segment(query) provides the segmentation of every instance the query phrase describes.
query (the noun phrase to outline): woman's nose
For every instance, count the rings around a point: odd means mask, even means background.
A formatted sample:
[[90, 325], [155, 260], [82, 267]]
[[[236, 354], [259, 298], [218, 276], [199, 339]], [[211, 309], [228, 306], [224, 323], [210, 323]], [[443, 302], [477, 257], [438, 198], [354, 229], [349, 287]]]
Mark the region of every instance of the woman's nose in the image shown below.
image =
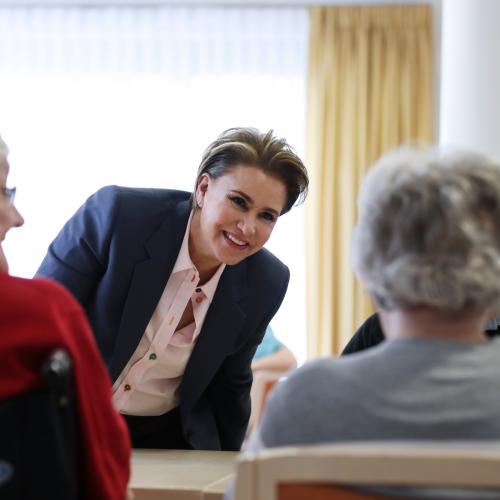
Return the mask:
[[238, 225], [237, 225], [239, 230], [246, 236], [250, 236], [254, 234], [255, 232], [256, 226], [253, 217], [248, 216], [250, 217], [246, 217], [239, 221]]

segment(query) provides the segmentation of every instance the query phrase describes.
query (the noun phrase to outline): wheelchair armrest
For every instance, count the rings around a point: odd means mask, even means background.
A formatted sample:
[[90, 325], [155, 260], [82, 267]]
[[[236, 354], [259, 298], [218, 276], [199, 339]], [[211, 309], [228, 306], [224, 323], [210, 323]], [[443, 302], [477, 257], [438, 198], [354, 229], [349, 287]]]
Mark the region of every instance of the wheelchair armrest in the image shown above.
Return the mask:
[[50, 355], [44, 363], [41, 370], [41, 373], [43, 381], [46, 386], [57, 394], [60, 406], [66, 406], [69, 402], [69, 398], [72, 392], [71, 390], [72, 378], [72, 361], [67, 351], [63, 349], [55, 349]]

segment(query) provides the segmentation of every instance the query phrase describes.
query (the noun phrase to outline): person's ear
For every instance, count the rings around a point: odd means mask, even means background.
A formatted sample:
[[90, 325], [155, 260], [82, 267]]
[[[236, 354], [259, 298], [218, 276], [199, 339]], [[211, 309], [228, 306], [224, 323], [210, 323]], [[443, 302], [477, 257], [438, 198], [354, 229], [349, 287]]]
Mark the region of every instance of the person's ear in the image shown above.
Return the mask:
[[211, 180], [209, 174], [204, 173], [199, 177], [196, 192], [196, 198], [197, 206], [201, 208], [203, 207], [205, 196], [209, 186]]
[[496, 308], [494, 307], [492, 307], [488, 309], [487, 314], [487, 319], [492, 321], [497, 320], [498, 317]]

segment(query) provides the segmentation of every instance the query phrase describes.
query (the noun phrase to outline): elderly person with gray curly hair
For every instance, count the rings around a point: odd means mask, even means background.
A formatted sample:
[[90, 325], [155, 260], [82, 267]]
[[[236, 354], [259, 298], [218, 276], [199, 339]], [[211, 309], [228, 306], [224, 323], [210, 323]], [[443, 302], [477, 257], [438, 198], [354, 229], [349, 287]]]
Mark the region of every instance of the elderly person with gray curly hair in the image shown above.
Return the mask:
[[[376, 347], [337, 359], [322, 359], [305, 365], [277, 387], [269, 399], [261, 424], [251, 439], [247, 449], [328, 442], [383, 440], [491, 441], [500, 439], [500, 339], [489, 340], [482, 328], [500, 300], [500, 166], [480, 156], [467, 153], [447, 153], [434, 149], [420, 150], [408, 147], [390, 153], [379, 160], [365, 177], [359, 196], [359, 218], [352, 243], [352, 262], [354, 271], [363, 282], [378, 308], [386, 339]], [[418, 496], [424, 498], [498, 498], [500, 494], [428, 489], [418, 491]], [[398, 492], [398, 498], [406, 496], [407, 492]]]
[[[449, 264], [450, 260], [464, 258], [462, 246], [455, 248], [452, 237], [458, 237], [462, 230], [462, 225], [466, 224], [465, 219], [461, 224], [443, 229], [443, 233], [447, 236], [443, 244], [447, 242], [452, 247], [441, 257], [444, 267], [437, 266], [422, 266], [421, 262], [412, 262], [412, 267], [404, 271], [396, 281], [397, 286], [405, 288], [404, 294], [399, 293], [399, 300], [404, 295], [409, 304], [413, 304], [412, 295], [418, 300], [422, 295], [423, 291], [420, 287], [425, 287], [428, 280], [426, 273], [437, 272], [432, 281], [432, 287], [441, 286], [450, 286], [448, 279], [452, 279], [451, 273], [459, 274], [449, 291], [450, 295], [446, 297], [446, 302], [450, 307], [454, 306], [458, 309], [460, 302], [455, 294], [464, 292], [458, 290], [465, 289], [465, 281], [469, 279], [472, 288], [467, 290], [468, 295], [476, 292], [475, 284], [477, 280], [483, 280], [477, 292], [481, 294], [486, 293], [485, 287], [489, 280], [496, 281], [496, 275], [466, 265], [462, 270], [456, 267], [450, 268]], [[374, 274], [383, 269], [384, 274], [398, 273], [395, 268], [404, 264], [400, 261], [392, 262], [388, 271], [384, 266], [385, 259], [391, 259], [390, 255], [381, 256], [376, 253], [370, 256], [362, 254], [364, 249], [371, 254], [372, 238], [377, 238], [376, 233], [371, 233], [363, 229], [359, 229], [360, 237], [367, 239], [364, 245], [360, 244], [355, 245], [353, 259], [359, 277], [367, 284], [372, 286], [371, 294], [376, 300], [378, 294], [376, 289], [386, 285], [393, 286], [388, 276], [377, 278]], [[374, 314], [363, 323], [344, 349], [343, 354], [350, 354], [375, 346], [384, 340], [384, 335], [380, 322], [380, 314]], [[484, 162], [484, 160], [466, 155], [457, 154], [453, 157], [441, 158], [446, 163], [459, 166], [463, 161], [461, 168], [467, 168], [472, 164]], [[500, 335], [499, 321], [493, 309], [483, 327], [487, 336], [492, 337]], [[376, 174], [370, 174], [367, 178], [361, 202], [365, 208], [373, 202], [375, 195], [373, 183], [378, 181], [369, 180]], [[416, 245], [415, 238], [420, 239], [420, 234], [408, 235], [404, 221], [399, 221], [403, 230], [399, 234], [402, 239], [409, 237], [408, 245]], [[405, 160], [405, 149], [392, 154], [392, 161]], [[385, 291], [377, 298], [381, 306], [387, 296], [395, 293], [395, 290]], [[446, 220], [444, 216], [435, 220], [435, 225], [431, 229], [437, 232], [439, 223], [446, 225]], [[363, 224], [370, 224], [370, 216], [368, 212], [365, 217], [359, 221]], [[456, 210], [460, 209], [457, 198], [456, 203], [448, 206]], [[429, 203], [440, 202], [429, 195], [427, 199]], [[479, 245], [478, 252], [489, 250]], [[388, 168], [384, 175], [391, 176], [391, 172]], [[484, 256], [476, 263], [485, 263]], [[416, 276], [411, 277], [411, 269], [415, 270]], [[391, 224], [396, 226], [397, 220], [391, 220]], [[403, 278], [411, 280], [407, 283], [402, 282]], [[407, 174], [414, 175], [414, 168]], [[404, 178], [398, 177], [399, 182], [404, 182]], [[449, 234], [453, 228], [457, 234]], [[459, 241], [466, 242], [465, 235]], [[438, 284], [439, 279], [447, 281]], [[491, 189], [495, 189], [495, 184], [491, 184]], [[396, 199], [392, 201], [396, 204], [400, 202]], [[493, 291], [497, 283], [492, 283]], [[429, 305], [437, 305], [430, 301]], [[462, 208], [467, 211], [467, 205]], [[432, 218], [437, 213], [432, 212]], [[426, 200], [422, 195], [422, 201]], [[454, 212], [449, 216], [455, 216]], [[480, 232], [480, 228], [474, 227]], [[394, 168], [398, 169], [397, 163]]]

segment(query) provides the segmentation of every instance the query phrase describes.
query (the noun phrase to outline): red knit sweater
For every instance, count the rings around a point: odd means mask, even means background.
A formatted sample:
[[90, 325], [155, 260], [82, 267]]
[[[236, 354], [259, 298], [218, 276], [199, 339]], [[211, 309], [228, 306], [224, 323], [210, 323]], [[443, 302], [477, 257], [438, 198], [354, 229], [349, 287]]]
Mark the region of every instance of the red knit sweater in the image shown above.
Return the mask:
[[72, 358], [74, 370], [77, 414], [77, 435], [81, 468], [79, 475], [82, 480], [83, 498], [90, 500], [124, 500], [130, 472], [130, 442], [126, 425], [122, 418], [114, 409], [111, 403], [111, 382], [100, 356], [83, 310], [67, 291], [55, 283], [45, 280], [30, 280], [12, 277], [0, 272], [0, 399], [6, 399], [40, 386], [40, 366], [54, 348], [65, 348]]

